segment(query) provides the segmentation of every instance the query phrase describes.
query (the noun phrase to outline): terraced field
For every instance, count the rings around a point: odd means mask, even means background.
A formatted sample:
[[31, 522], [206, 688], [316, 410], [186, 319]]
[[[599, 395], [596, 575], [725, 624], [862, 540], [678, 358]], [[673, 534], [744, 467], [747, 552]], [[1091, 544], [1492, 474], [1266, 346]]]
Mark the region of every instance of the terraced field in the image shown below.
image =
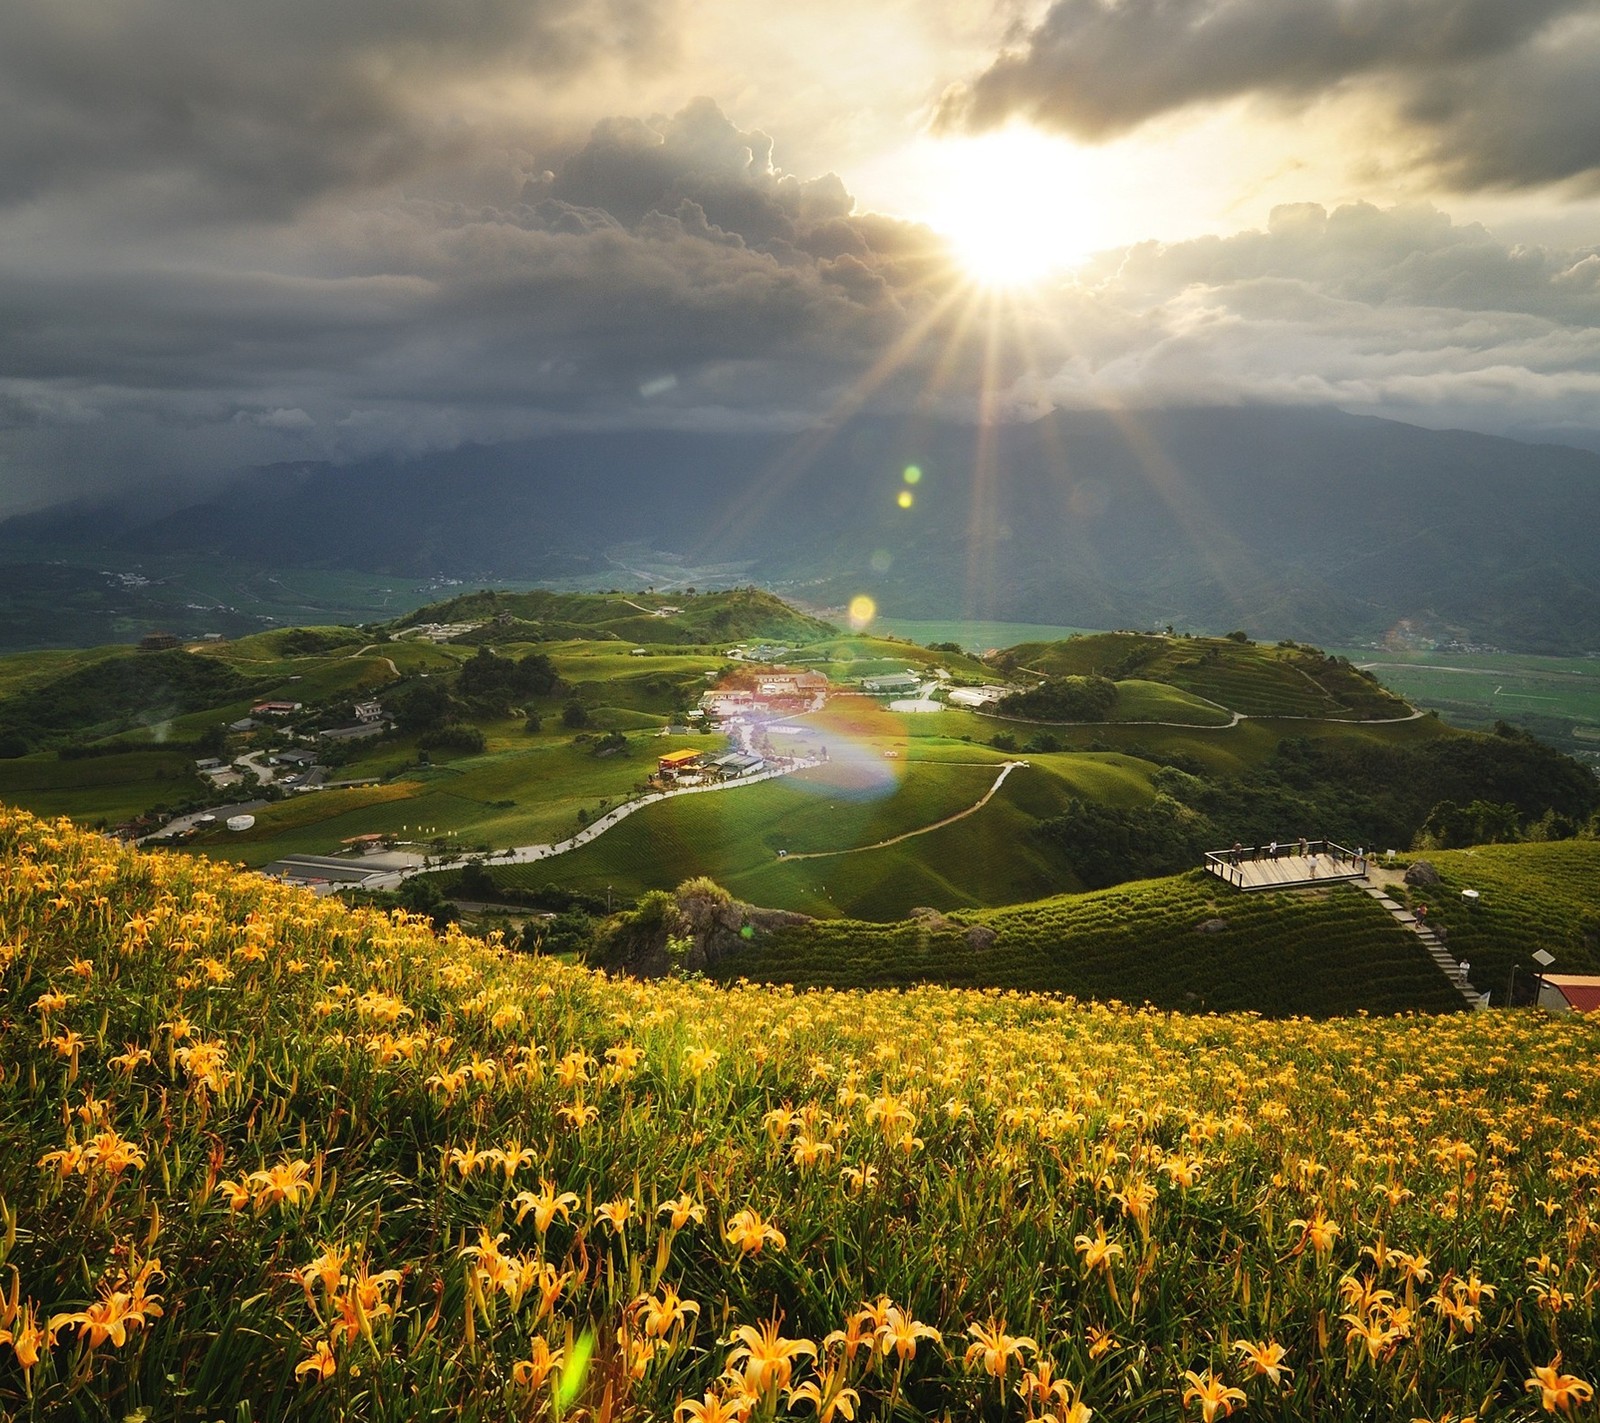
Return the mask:
[[[1429, 920], [1446, 928], [1450, 952], [1472, 963], [1472, 978], [1501, 1001], [1513, 965], [1534, 973], [1533, 952], [1543, 948], [1557, 957], [1553, 972], [1600, 973], [1600, 840], [1572, 840], [1549, 843], [1483, 846], [1466, 850], [1430, 852], [1424, 857], [1439, 871], [1443, 882], [1439, 887], [1400, 891], [1412, 905], [1426, 903]], [[1467, 908], [1460, 891], [1471, 888], [1480, 891], [1476, 907]]]
[[[999, 910], [893, 924], [821, 921], [776, 931], [766, 945], [731, 956], [716, 967], [717, 976], [809, 987], [883, 987], [927, 983], [1057, 992], [1179, 1010], [1257, 1010], [1273, 1015], [1458, 1010], [1462, 1001], [1413, 936], [1364, 894], [1352, 888], [1245, 895], [1231, 892], [1199, 872]], [[1204, 933], [1200, 926], [1220, 920], [1226, 927]]]
[[155, 802], [178, 803], [202, 790], [188, 754], [153, 748], [146, 752], [134, 751], [64, 762], [50, 754], [0, 761], [0, 801], [26, 807], [42, 815], [68, 815], [92, 822], [102, 820], [111, 823], [142, 812]]
[[1170, 684], [1249, 716], [1285, 717], [1378, 718], [1408, 715], [1410, 707], [1349, 665], [1293, 645], [1255, 645], [1224, 638], [1173, 638], [1133, 633], [1107, 633], [1042, 644], [1023, 644], [1012, 650], [1019, 667], [1050, 676], [1103, 674], [1117, 680], [1129, 676]]

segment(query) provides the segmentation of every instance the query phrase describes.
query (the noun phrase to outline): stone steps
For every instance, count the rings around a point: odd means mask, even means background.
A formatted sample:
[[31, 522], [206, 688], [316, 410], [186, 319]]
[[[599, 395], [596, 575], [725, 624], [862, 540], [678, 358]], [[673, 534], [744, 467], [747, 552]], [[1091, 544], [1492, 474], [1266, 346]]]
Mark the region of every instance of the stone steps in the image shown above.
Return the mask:
[[1372, 897], [1399, 923], [1410, 930], [1419, 938], [1428, 954], [1470, 1006], [1476, 1009], [1484, 1006], [1479, 995], [1461, 974], [1459, 965], [1431, 927], [1417, 922], [1415, 915], [1389, 896], [1383, 888], [1369, 884], [1361, 886], [1367, 894]]

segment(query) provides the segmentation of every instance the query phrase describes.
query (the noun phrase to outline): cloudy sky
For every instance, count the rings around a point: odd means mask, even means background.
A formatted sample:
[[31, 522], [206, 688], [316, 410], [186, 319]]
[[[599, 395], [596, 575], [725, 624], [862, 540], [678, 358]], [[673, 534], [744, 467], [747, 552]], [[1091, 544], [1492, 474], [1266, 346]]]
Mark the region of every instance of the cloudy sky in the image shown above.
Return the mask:
[[0, 9], [0, 513], [148, 481], [202, 479], [259, 463], [438, 449], [573, 427], [807, 427], [859, 408], [941, 410], [960, 418], [1013, 419], [1053, 406], [1293, 402], [1600, 447], [1600, 0], [723, 0], [8, 0]]

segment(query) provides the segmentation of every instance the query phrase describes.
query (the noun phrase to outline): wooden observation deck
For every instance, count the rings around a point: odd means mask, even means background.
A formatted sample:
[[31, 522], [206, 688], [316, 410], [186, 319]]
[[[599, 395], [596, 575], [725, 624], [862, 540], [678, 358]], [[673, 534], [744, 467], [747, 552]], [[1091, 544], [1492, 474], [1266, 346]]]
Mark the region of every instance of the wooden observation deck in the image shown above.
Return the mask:
[[1275, 853], [1267, 846], [1244, 847], [1238, 850], [1206, 852], [1204, 869], [1235, 887], [1247, 891], [1311, 886], [1366, 879], [1367, 857], [1329, 840], [1307, 842], [1303, 854], [1298, 841], [1278, 845]]

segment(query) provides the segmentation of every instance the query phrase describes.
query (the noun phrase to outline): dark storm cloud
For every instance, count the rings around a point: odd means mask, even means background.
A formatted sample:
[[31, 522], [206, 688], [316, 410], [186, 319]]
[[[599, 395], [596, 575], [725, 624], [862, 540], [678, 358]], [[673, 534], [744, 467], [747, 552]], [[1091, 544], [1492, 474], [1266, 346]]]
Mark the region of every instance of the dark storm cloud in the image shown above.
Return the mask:
[[986, 373], [1003, 387], [991, 408], [1020, 413], [1060, 404], [1146, 404], [1275, 400], [1325, 403], [1497, 429], [1589, 423], [1600, 391], [1600, 255], [1513, 247], [1429, 208], [1280, 208], [1266, 231], [1111, 253], [1079, 283], [1012, 303], [1003, 327], [968, 320], [956, 275], [927, 229], [857, 210], [838, 177], [799, 178], [780, 169], [771, 139], [699, 99], [670, 117], [608, 119], [563, 152], [511, 141], [474, 149], [469, 161], [436, 165], [399, 189], [328, 196], [285, 219], [128, 238], [113, 225], [72, 232], [65, 217], [30, 226], [32, 212], [76, 199], [47, 196], [1, 221], [0, 296], [0, 513], [71, 493], [282, 461], [443, 449], [563, 428], [700, 426], [801, 428], [854, 399], [970, 413]]
[[1294, 102], [1352, 94], [1389, 104], [1419, 158], [1462, 187], [1531, 185], [1600, 172], [1600, 4], [1595, 0], [1054, 0], [1042, 19], [982, 74], [949, 92], [939, 114], [942, 124], [988, 127], [1015, 115], [1092, 140], [1108, 140], [1164, 113], [1247, 95], [1266, 95]]
[[419, 190], [471, 192], [476, 200], [376, 195], [320, 204], [290, 224], [263, 224], [244, 241], [231, 230], [203, 240], [200, 259], [170, 264], [158, 246], [107, 242], [63, 262], [52, 251], [12, 249], [0, 264], [0, 427], [17, 437], [0, 445], [1, 503], [15, 506], [31, 471], [101, 442], [106, 425], [127, 432], [134, 463], [225, 468], [272, 458], [351, 457], [386, 449], [430, 449], [568, 424], [792, 424], [813, 418], [931, 302], [930, 276], [949, 273], [926, 229], [856, 212], [838, 178], [797, 179], [773, 166], [770, 138], [738, 128], [711, 101], [697, 101], [670, 118], [606, 121], [550, 171], [533, 155], [482, 156], [467, 175], [434, 174]]
[[603, 55], [647, 57], [660, 46], [672, 0], [249, 0], [9, 0], [0, 10], [0, 203], [96, 181], [160, 179], [165, 200], [212, 205], [230, 215], [283, 208], [316, 193], [390, 179], [442, 153], [461, 152], [469, 135], [451, 116], [446, 96], [451, 84], [503, 74], [570, 80]]

